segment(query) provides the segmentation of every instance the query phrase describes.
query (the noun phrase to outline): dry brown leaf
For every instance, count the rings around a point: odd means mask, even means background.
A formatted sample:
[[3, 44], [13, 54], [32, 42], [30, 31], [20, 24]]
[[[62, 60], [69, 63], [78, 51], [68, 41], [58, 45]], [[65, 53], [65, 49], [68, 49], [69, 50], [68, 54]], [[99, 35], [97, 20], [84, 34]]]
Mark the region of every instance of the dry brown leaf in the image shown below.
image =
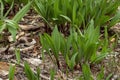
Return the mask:
[[40, 28], [41, 26], [45, 26], [43, 25], [45, 24], [41, 23], [38, 25], [19, 25], [19, 26], [21, 29], [26, 31], [27, 30], [34, 30]]
[[9, 71], [9, 64], [5, 62], [0, 62], [0, 75], [4, 76], [8, 75]]

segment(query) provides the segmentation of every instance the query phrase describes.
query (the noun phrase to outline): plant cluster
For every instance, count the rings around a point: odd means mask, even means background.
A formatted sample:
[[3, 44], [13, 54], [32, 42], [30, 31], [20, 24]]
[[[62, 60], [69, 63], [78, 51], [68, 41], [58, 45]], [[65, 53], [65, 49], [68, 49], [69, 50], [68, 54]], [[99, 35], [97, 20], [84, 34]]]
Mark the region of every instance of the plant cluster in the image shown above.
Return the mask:
[[[56, 61], [52, 60], [57, 64], [58, 68], [60, 68], [59, 60], [59, 56], [60, 54], [63, 56], [67, 66], [70, 70], [74, 70], [75, 65], [81, 65], [82, 69], [83, 75], [79, 80], [93, 80], [89, 65], [92, 64], [96, 63], [100, 61], [109, 53], [108, 42], [108, 37], [107, 30], [114, 25], [119, 21], [120, 21], [120, 10], [117, 9], [120, 5], [120, 0], [32, 0], [34, 1], [26, 0], [16, 0], [25, 4], [26, 4], [11, 20], [7, 18], [7, 16], [12, 8], [15, 2], [14, 0], [0, 0], [0, 32], [1, 34], [3, 30], [7, 29], [12, 35], [14, 40], [17, 33], [18, 25], [18, 23], [22, 17], [26, 14], [32, 4], [33, 9], [38, 12], [38, 13], [44, 21], [46, 29], [46, 30], [50, 29], [53, 30], [51, 34], [45, 33], [40, 35], [40, 41], [42, 45], [42, 49], [46, 51], [52, 59], [51, 55], [52, 56], [53, 55]], [[25, 63], [25, 72], [29, 80], [40, 80], [40, 70], [38, 69], [36, 74], [32, 71], [27, 63]], [[15, 66], [11, 66], [10, 68], [10, 72], [9, 79], [13, 80], [15, 70]], [[104, 35], [105, 38], [102, 41], [100, 38], [100, 27], [104, 27], [105, 34]], [[19, 50], [16, 50], [16, 56], [18, 63], [17, 62], [18, 66], [20, 63], [20, 59]], [[4, 14], [5, 3], [9, 3], [11, 5], [7, 12], [5, 13]], [[70, 34], [67, 36], [63, 36], [61, 32], [66, 32], [66, 27]], [[103, 72], [102, 72], [98, 75], [98, 79], [103, 79]], [[53, 79], [54, 75], [55, 74], [51, 72], [51, 79]], [[82, 30], [79, 29], [82, 28]], [[108, 79], [109, 80], [109, 76]]]
[[5, 6], [5, 2], [9, 2], [9, 0], [5, 0], [4, 2], [4, 0], [0, 0], [0, 33], [2, 33], [2, 31], [6, 29], [11, 33], [14, 40], [15, 40], [16, 35], [17, 33], [18, 27], [18, 23], [25, 14], [26, 14], [30, 7], [31, 3], [32, 2], [30, 2], [23, 7], [13, 18], [14, 19], [8, 19], [7, 16], [12, 8], [13, 8], [14, 2], [14, 0], [10, 0], [11, 2], [11, 4], [9, 5], [11, 5], [9, 9], [8, 9], [6, 13], [4, 13]]
[[[94, 24], [93, 20], [92, 20], [89, 25], [89, 27], [82, 33], [79, 29], [76, 33], [72, 28], [71, 33], [68, 37], [64, 38], [60, 33], [57, 28], [57, 26], [56, 26], [51, 35], [51, 36], [45, 33], [45, 34], [40, 36], [40, 42], [41, 40], [43, 50], [46, 50], [47, 54], [48, 52], [50, 56], [53, 55], [54, 55], [54, 56], [56, 60], [56, 62], [59, 68], [59, 54], [61, 53], [65, 60], [67, 64], [70, 69], [73, 69], [75, 65], [79, 64], [88, 63], [94, 63], [99, 61], [107, 55], [108, 50], [108, 46], [107, 43], [108, 44], [106, 40], [107, 40], [107, 35], [106, 33], [105, 39], [104, 41], [100, 41], [99, 39], [99, 35], [100, 31], [99, 27], [94, 28]], [[102, 46], [102, 48], [98, 53], [98, 51]], [[107, 33], [107, 30], [104, 31]], [[105, 46], [104, 42], [105, 43], [107, 44]]]
[[[92, 64], [96, 63], [100, 61], [105, 57], [107, 56], [109, 52], [108, 43], [108, 35], [107, 30], [114, 25], [119, 21], [120, 21], [120, 11], [118, 10], [118, 6], [120, 6], [119, 2], [120, 2], [119, 0], [94, 0], [46, 0], [42, 1], [38, 0], [35, 0], [33, 6], [34, 9], [38, 12], [45, 22], [46, 29], [50, 28], [53, 29], [53, 31], [50, 36], [46, 33], [45, 33], [42, 35], [40, 35], [40, 41], [42, 45], [43, 50], [47, 50], [46, 51], [50, 56], [51, 57], [53, 55], [56, 61], [54, 62], [57, 64], [58, 68], [60, 68], [59, 59], [59, 55], [62, 54], [67, 65], [70, 70], [73, 70], [76, 65], [81, 65], [83, 70], [82, 69], [84, 77], [85, 76], [89, 76], [88, 77], [83, 79], [85, 80], [90, 79], [90, 72], [89, 65]], [[64, 32], [65, 27], [69, 28], [70, 34], [66, 37], [65, 37], [59, 32]], [[100, 40], [100, 31], [101, 27], [103, 27], [105, 32], [103, 40]], [[89, 72], [87, 74], [86, 70], [86, 68]], [[84, 28], [83, 29], [81, 32], [80, 28]]]
[[98, 0], [100, 1], [96, 0], [35, 0], [33, 5], [34, 9], [38, 12], [45, 22], [46, 24], [46, 26], [52, 27], [50, 26], [57, 25], [58, 27], [62, 27], [67, 25], [65, 24], [70, 24], [70, 26], [74, 26], [81, 27], [85, 28], [88, 27], [90, 21], [93, 19], [95, 23], [95, 26], [99, 26], [102, 27], [106, 25], [109, 27], [107, 28], [109, 28], [114, 25], [114, 24], [120, 20], [120, 11], [118, 11], [118, 6], [120, 6], [120, 1], [118, 0]]

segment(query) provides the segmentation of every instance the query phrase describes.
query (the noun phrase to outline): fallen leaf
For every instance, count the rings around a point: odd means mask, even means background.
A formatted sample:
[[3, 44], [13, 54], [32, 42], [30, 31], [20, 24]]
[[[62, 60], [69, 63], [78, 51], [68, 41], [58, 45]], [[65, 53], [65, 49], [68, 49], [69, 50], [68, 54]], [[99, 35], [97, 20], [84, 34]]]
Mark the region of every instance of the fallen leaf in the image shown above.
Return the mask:
[[35, 66], [40, 66], [38, 65], [42, 64], [42, 60], [35, 58], [33, 58], [27, 59], [26, 58], [24, 59], [30, 63]]
[[115, 38], [111, 38], [113, 39], [110, 40], [112, 43], [115, 42]]
[[40, 28], [40, 26], [28, 25], [19, 25], [19, 27], [23, 30], [27, 31], [28, 30], [34, 30]]
[[9, 74], [9, 64], [5, 62], [0, 62], [0, 75], [5, 76]]

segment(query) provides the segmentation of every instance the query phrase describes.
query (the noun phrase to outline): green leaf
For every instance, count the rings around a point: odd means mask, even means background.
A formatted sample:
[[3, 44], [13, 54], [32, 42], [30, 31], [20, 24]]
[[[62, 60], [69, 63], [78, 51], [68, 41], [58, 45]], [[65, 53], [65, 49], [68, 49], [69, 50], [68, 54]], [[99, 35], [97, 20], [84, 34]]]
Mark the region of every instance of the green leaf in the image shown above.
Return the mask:
[[36, 76], [35, 75], [31, 69], [28, 63], [26, 61], [24, 64], [25, 73], [28, 79], [29, 80], [37, 80]]
[[75, 59], [76, 61], [76, 57], [78, 53], [76, 53], [71, 57], [70, 64], [70, 69], [73, 69], [76, 64]]
[[70, 60], [68, 55], [66, 55], [66, 61], [68, 66], [72, 71], [76, 63], [75, 60], [78, 53], [76, 53], [74, 54], [73, 55]]
[[60, 49], [60, 34], [57, 28], [57, 27], [56, 25], [52, 33], [52, 37], [50, 38], [52, 38], [55, 50], [56, 51], [52, 51], [54, 52], [54, 55], [55, 53], [57, 57], [58, 56]]
[[104, 69], [105, 68], [101, 67], [101, 71], [97, 74], [97, 80], [103, 80], [104, 78]]
[[15, 21], [11, 20], [5, 20], [7, 23], [6, 27], [7, 27], [9, 31], [12, 35], [13, 40], [17, 39], [16, 38], [17, 31], [18, 27], [18, 25]]
[[71, 19], [68, 17], [64, 15], [61, 15], [59, 16], [63, 18], [69, 22], [71, 22]]
[[3, 0], [0, 0], [0, 19], [3, 20], [4, 18], [4, 5]]
[[46, 35], [42, 36], [44, 35], [40, 35], [40, 41], [42, 45], [42, 49], [44, 50], [44, 49], [48, 52], [49, 52], [49, 48], [50, 48], [47, 41], [44, 36]]
[[90, 68], [88, 64], [82, 64], [82, 70], [84, 78], [84, 80], [93, 80]]
[[16, 21], [14, 22], [19, 22], [20, 21], [23, 16], [24, 18], [24, 16], [28, 11], [29, 10], [32, 3], [33, 2], [30, 2], [27, 4], [18, 12], [17, 13], [12, 20]]
[[76, 17], [76, 12], [77, 8], [76, 1], [74, 1], [73, 5], [72, 18], [72, 22], [74, 25]]
[[41, 68], [37, 67], [37, 80], [41, 80], [40, 77], [40, 69]]
[[120, 22], [120, 10], [116, 12], [118, 13], [111, 19], [110, 26], [111, 26], [115, 25], [119, 20]]
[[9, 72], [9, 80], [14, 80], [15, 68], [15, 66], [10, 65]]
[[50, 80], [54, 80], [55, 72], [52, 68], [50, 71]]
[[67, 54], [65, 58], [65, 59], [68, 66], [69, 68], [70, 66], [70, 60]]
[[[45, 4], [43, 4], [45, 1], [35, 0], [33, 6], [35, 10], [38, 12], [40, 15], [46, 19], [46, 15], [48, 15], [46, 14], [47, 11], [46, 11], [46, 9], [45, 9]], [[43, 3], [42, 2], [43, 2]], [[47, 7], [47, 6], [46, 7]]]
[[19, 27], [17, 23], [13, 20], [8, 20], [6, 19], [5, 21], [7, 24], [8, 25], [14, 28], [14, 29], [18, 29]]
[[57, 57], [57, 55], [55, 51], [57, 51], [55, 49], [55, 45], [53, 44], [55, 44], [52, 38], [52, 37], [45, 33], [44, 36], [44, 37], [46, 41], [46, 43], [45, 43], [48, 48], [48, 49], [52, 49], [53, 52], [55, 57]]
[[110, 79], [113, 75], [113, 73], [112, 73], [110, 74], [109, 74], [105, 80], [110, 80]]
[[5, 19], [13, 7], [14, 5], [14, 0], [5, 0], [8, 1], [12, 1], [10, 2], [6, 2], [10, 4], [10, 7], [7, 11], [4, 16]]
[[97, 63], [101, 61], [103, 59], [109, 54], [107, 53], [101, 53], [101, 54], [97, 56], [93, 61], [92, 59], [92, 63]]
[[0, 33], [6, 28], [6, 24], [4, 22], [3, 25], [0, 25]]
[[71, 35], [67, 38], [66, 45], [67, 51], [66, 49], [67, 53], [65, 54], [69, 54], [69, 52], [73, 39], [73, 35]]
[[21, 50], [17, 49], [15, 51], [17, 62], [17, 64], [20, 64], [20, 51]]
[[60, 40], [61, 38], [60, 43], [61, 41], [60, 46], [60, 51], [64, 57], [65, 57], [65, 56], [67, 52], [66, 49], [67, 51], [66, 44], [66, 40], [61, 34]]
[[11, 3], [15, 0], [5, 0], [6, 3]]

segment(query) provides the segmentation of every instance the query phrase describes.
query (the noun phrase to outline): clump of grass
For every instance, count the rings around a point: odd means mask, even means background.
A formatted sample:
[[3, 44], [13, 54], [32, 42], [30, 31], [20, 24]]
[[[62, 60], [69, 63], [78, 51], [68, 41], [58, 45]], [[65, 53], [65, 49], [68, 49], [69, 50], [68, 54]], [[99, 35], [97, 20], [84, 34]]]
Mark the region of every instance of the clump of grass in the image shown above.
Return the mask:
[[90, 21], [93, 19], [95, 23], [95, 27], [97, 26], [102, 27], [107, 25], [108, 28], [112, 27], [114, 25], [119, 21], [120, 21], [120, 11], [118, 11], [118, 7], [120, 6], [120, 1], [118, 0], [98, 0], [100, 1], [96, 0], [42, 0], [35, 0], [33, 6], [34, 8], [43, 19], [45, 22], [46, 26], [51, 28], [52, 27], [55, 25], [57, 25], [59, 27], [63, 26], [66, 27], [68, 27], [64, 25], [67, 24], [71, 26], [74, 27], [74, 26], [81, 27], [85, 28], [88, 27]]

